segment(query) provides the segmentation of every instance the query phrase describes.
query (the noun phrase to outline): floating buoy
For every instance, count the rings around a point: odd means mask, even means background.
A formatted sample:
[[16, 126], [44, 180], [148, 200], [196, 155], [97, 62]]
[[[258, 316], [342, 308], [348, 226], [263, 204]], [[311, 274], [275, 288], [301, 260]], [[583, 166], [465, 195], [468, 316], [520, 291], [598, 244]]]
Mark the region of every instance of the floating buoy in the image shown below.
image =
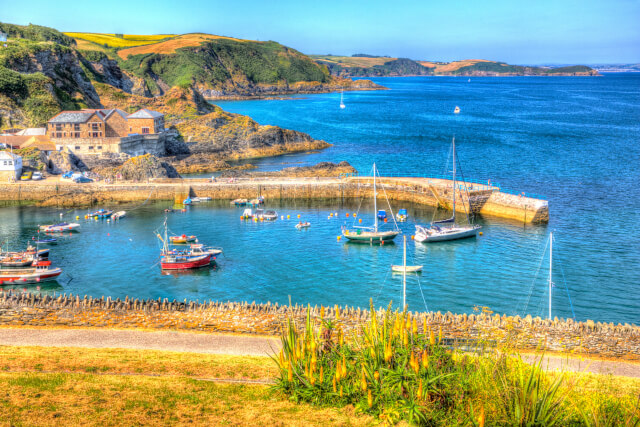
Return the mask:
[[337, 236], [337, 240], [340, 241], [342, 236]]
[[80, 219], [79, 218], [79, 216], [76, 216], [76, 220]]
[[387, 218], [384, 218], [384, 222], [386, 223], [387, 222]]
[[290, 215], [287, 215], [287, 219], [290, 219]]
[[362, 223], [362, 219], [359, 219], [359, 223]]
[[384, 240], [381, 240], [381, 245], [384, 245]]
[[107, 236], [110, 236], [110, 233], [107, 233]]
[[346, 217], [349, 217], [349, 213], [346, 213]]
[[481, 231], [480, 230], [479, 235], [483, 235], [483, 232]]
[[356, 217], [357, 215], [357, 213], [355, 213], [354, 212], [353, 217]]
[[299, 214], [298, 213], [297, 218], [300, 218], [302, 216]]
[[335, 212], [335, 216], [337, 217], [338, 216], [338, 212]]
[[243, 220], [244, 220], [244, 216], [241, 216], [240, 219]]
[[283, 214], [281, 217], [281, 220], [285, 219], [284, 218]]
[[411, 235], [411, 239], [414, 240], [415, 239], [415, 235]]

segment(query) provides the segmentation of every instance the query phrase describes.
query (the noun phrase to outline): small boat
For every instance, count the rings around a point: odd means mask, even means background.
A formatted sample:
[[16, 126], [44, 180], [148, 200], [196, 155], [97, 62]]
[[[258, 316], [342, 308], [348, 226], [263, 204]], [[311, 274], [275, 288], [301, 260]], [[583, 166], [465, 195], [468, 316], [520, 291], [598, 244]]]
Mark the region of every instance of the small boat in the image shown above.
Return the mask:
[[36, 244], [57, 244], [57, 239], [53, 238], [41, 238], [37, 240], [36, 239]]
[[192, 200], [191, 198], [187, 198], [183, 200], [182, 204], [185, 205], [190, 205], [192, 204]]
[[416, 225], [415, 240], [419, 242], [434, 242], [454, 240], [466, 238], [475, 237], [482, 226], [471, 224], [467, 213], [468, 225], [458, 225], [455, 223], [456, 217], [456, 159], [455, 138], [453, 138], [452, 147], [453, 168], [452, 175], [453, 180], [452, 203], [452, 207], [453, 213], [451, 218], [446, 219], [433, 222], [428, 226]]
[[407, 209], [399, 209], [398, 213], [396, 215], [396, 220], [400, 222], [404, 222], [407, 220], [408, 216]]
[[392, 265], [392, 271], [394, 272], [398, 272], [402, 273], [404, 272], [408, 273], [421, 272], [423, 268], [423, 266], [422, 265], [412, 266], [396, 265]]
[[169, 248], [169, 243], [173, 238], [178, 237], [182, 240], [185, 240], [193, 237], [195, 241], [195, 236], [173, 236], [169, 238], [167, 236], [167, 222], [165, 217], [164, 228], [164, 238], [159, 234], [156, 235], [163, 242], [163, 247], [161, 251], [160, 260], [161, 270], [182, 270], [193, 269], [207, 266], [211, 263], [212, 255], [211, 253], [202, 253], [202, 249], [198, 254], [191, 249], [179, 251], [174, 249], [173, 250]]
[[92, 213], [88, 214], [88, 217], [97, 218], [103, 219], [108, 218], [113, 214], [113, 210], [100, 209], [99, 210]]
[[233, 204], [237, 207], [245, 206], [247, 203], [248, 202], [247, 199], [236, 199], [232, 201], [231, 200], [231, 204]]
[[276, 220], [278, 216], [276, 211], [271, 210], [267, 210], [263, 215], [264, 220], [271, 221]]
[[301, 230], [299, 229], [309, 228], [311, 224], [308, 222], [299, 222], [296, 226], [295, 225], [296, 229]]
[[254, 217], [252, 210], [253, 209], [248, 208], [244, 210], [242, 216], [241, 214], [241, 218], [245, 219], [249, 219]]
[[175, 244], [185, 244], [193, 242], [197, 242], [197, 236], [193, 235], [188, 236], [184, 234], [180, 236], [170, 236], [169, 239], [170, 243]]
[[213, 199], [210, 197], [194, 197], [190, 200], [194, 203], [196, 203], [210, 201]]
[[223, 252], [221, 248], [216, 248], [208, 247], [202, 244], [192, 244], [190, 245], [191, 253], [194, 255], [201, 255], [208, 254], [214, 257], [221, 254]]
[[384, 221], [387, 217], [386, 211], [384, 210], [378, 210], [377, 216], [379, 220], [383, 220]]
[[259, 198], [251, 199], [246, 203], [254, 207], [258, 206], [264, 203], [264, 198], [262, 197], [257, 197]]
[[381, 243], [392, 240], [401, 233], [396, 224], [394, 230], [384, 231], [379, 230], [379, 216], [381, 212], [384, 212], [384, 217], [383, 221], [386, 222], [386, 212], [377, 210], [377, 194], [376, 180], [377, 172], [375, 162], [373, 165], [373, 192], [374, 210], [375, 214], [374, 218], [375, 222], [373, 227], [365, 227], [355, 226], [353, 231], [343, 227], [342, 232], [343, 236], [350, 241], [365, 243]]
[[71, 231], [77, 231], [81, 224], [73, 223], [62, 222], [57, 224], [40, 226], [40, 230], [46, 233], [55, 233]]
[[38, 282], [53, 280], [63, 272], [60, 268], [51, 268], [51, 262], [41, 260], [33, 263], [32, 266], [24, 268], [6, 269], [0, 269], [0, 285], [5, 284], [17, 284], [40, 283]]
[[454, 110], [454, 114], [458, 114], [460, 113], [460, 109], [457, 105]]
[[8, 256], [0, 259], [0, 267], [7, 267], [11, 268], [16, 267], [24, 267], [32, 265], [34, 261], [34, 258], [30, 256]]
[[125, 217], [126, 215], [126, 211], [119, 211], [115, 213], [110, 217], [114, 220], [118, 220]]

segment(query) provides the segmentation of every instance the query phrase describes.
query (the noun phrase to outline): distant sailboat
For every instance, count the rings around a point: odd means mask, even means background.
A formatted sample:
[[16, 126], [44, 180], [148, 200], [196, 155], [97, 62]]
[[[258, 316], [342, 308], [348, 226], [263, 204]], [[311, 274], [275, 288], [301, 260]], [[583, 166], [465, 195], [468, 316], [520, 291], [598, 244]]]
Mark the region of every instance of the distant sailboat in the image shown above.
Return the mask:
[[340, 105], [340, 109], [345, 109], [346, 107], [343, 100], [343, 88], [341, 91]]
[[454, 110], [454, 114], [458, 114], [460, 113], [460, 109], [457, 105]]
[[469, 77], [468, 82], [470, 82], [470, 78]]

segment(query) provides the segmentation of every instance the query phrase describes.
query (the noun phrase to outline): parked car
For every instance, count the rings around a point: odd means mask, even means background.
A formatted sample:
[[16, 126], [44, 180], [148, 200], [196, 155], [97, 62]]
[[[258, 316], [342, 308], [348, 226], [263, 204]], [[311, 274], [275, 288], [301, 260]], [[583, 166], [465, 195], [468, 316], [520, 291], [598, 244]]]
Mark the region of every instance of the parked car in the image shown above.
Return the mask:
[[31, 180], [32, 178], [33, 172], [31, 171], [25, 171], [21, 176], [20, 180]]
[[62, 174], [62, 178], [65, 179], [72, 179], [74, 174], [73, 171], [69, 171]]
[[32, 178], [32, 180], [42, 180], [43, 178], [43, 176], [41, 172], [34, 172]]
[[78, 176], [80, 177], [75, 177], [73, 180], [74, 183], [89, 183], [93, 182], [93, 180], [89, 178], [82, 176]]

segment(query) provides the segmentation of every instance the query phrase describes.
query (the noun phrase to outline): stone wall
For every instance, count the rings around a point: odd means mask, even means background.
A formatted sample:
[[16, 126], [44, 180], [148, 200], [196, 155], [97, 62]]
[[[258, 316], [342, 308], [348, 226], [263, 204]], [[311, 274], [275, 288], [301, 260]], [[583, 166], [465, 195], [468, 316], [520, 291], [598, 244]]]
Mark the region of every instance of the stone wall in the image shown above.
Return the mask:
[[[238, 198], [254, 198], [261, 194], [268, 200], [323, 199], [332, 201], [359, 198], [366, 193], [372, 194], [371, 183], [358, 180], [342, 180], [330, 178], [296, 178], [294, 179], [245, 179], [234, 182], [221, 182], [211, 183], [206, 180], [173, 180], [155, 181], [150, 184], [123, 183], [110, 185], [98, 184], [89, 184], [79, 185], [67, 182], [34, 184], [29, 182], [11, 185], [0, 183], [0, 200], [37, 202], [43, 205], [67, 207], [98, 204], [152, 200], [174, 200], [176, 194], [190, 193], [197, 196], [231, 200]], [[478, 188], [468, 192], [458, 191], [458, 196], [471, 204], [473, 212], [530, 222], [541, 222], [548, 221], [548, 204], [543, 201], [528, 200], [535, 204], [529, 204], [516, 196], [496, 197], [496, 191], [489, 188]], [[446, 181], [433, 182], [395, 179], [385, 184], [385, 191], [390, 199], [434, 206], [440, 205], [450, 208], [451, 188], [446, 185]], [[464, 212], [464, 204], [460, 203], [455, 206], [457, 211]], [[381, 191], [378, 196], [383, 199], [385, 194]]]
[[[0, 325], [13, 326], [105, 327], [183, 330], [209, 332], [232, 332], [275, 335], [280, 333], [285, 320], [290, 316], [303, 325], [308, 310], [314, 320], [329, 319], [348, 332], [357, 332], [359, 323], [372, 319], [370, 311], [351, 307], [331, 307], [281, 306], [269, 303], [264, 304], [210, 301], [206, 302], [132, 299], [95, 298], [76, 295], [46, 295], [8, 291], [0, 293]], [[466, 345], [470, 343], [503, 344], [522, 350], [542, 350], [582, 354], [640, 361], [640, 326], [594, 322], [590, 320], [583, 322], [562, 319], [544, 320], [538, 317], [501, 316], [482, 313], [475, 315], [426, 312], [411, 312], [409, 316], [416, 318], [421, 331], [441, 330], [447, 341]]]

